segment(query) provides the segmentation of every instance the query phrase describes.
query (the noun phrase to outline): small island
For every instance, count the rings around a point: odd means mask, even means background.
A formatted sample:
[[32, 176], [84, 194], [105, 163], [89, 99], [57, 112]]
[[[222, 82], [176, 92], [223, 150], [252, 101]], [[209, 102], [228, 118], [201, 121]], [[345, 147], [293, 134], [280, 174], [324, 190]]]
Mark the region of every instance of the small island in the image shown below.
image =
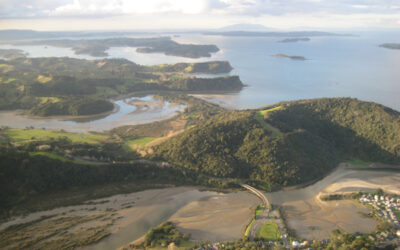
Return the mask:
[[379, 47], [390, 49], [400, 50], [400, 43], [387, 43], [379, 45]]
[[287, 38], [279, 41], [277, 42], [284, 43], [289, 43], [302, 42], [306, 42], [310, 41], [310, 38], [304, 37], [306, 38]]
[[308, 60], [303, 56], [291, 56], [284, 54], [283, 55], [282, 53], [273, 55], [274, 57], [281, 58], [287, 58], [293, 60], [302, 60], [300, 61]]
[[205, 32], [202, 34], [207, 35], [232, 36], [233, 37], [237, 36], [242, 37], [283, 37], [281, 38], [288, 37], [321, 37], [344, 36], [353, 36], [350, 34], [342, 34], [334, 33], [319, 31], [293, 31], [289, 32], [271, 31], [240, 31], [236, 30], [238, 31], [211, 31]]

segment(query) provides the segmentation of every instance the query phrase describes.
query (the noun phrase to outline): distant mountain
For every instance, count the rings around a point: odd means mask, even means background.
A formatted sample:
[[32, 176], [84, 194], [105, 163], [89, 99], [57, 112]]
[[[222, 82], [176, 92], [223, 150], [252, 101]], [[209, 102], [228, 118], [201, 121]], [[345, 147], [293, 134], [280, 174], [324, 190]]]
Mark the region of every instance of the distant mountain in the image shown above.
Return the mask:
[[304, 41], [302, 42], [306, 42], [310, 41], [310, 38], [288, 38], [284, 39], [277, 42], [286, 43], [291, 43], [300, 42]]
[[270, 31], [274, 29], [272, 29], [260, 24], [252, 24], [243, 23], [239, 24], [235, 24], [227, 26], [217, 29], [219, 31]]
[[300, 31], [284, 32], [280, 32], [276, 31], [274, 32], [246, 31], [214, 31], [212, 32], [206, 32], [202, 34], [206, 35], [210, 35], [231, 36], [237, 36], [258, 37], [289, 37], [293, 38], [300, 37], [306, 37], [327, 36], [353, 36], [349, 34], [342, 34], [326, 32], [318, 31]]

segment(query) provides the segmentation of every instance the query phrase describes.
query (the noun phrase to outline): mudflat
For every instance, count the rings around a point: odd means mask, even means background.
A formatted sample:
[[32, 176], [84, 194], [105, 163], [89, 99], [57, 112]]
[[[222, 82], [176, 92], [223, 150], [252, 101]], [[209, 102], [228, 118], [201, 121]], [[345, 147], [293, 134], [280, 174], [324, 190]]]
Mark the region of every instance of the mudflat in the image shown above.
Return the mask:
[[198, 201], [191, 202], [179, 210], [171, 217], [170, 221], [174, 222], [179, 230], [185, 233], [190, 233], [193, 240], [203, 241], [207, 239], [213, 242], [222, 241], [232, 241], [242, 237], [246, 226], [251, 219], [253, 214], [251, 209], [251, 207], [259, 204], [260, 202], [255, 196], [245, 192], [236, 192], [238, 193], [219, 194], [207, 197]]
[[353, 233], [357, 232], [366, 233], [373, 231], [378, 222], [370, 218], [363, 218], [361, 213], [368, 213], [369, 209], [360, 204], [350, 200], [331, 201], [323, 202], [316, 197], [311, 199], [300, 201], [285, 202], [283, 207], [288, 220], [288, 224], [290, 228], [295, 230], [298, 236], [308, 239], [317, 239], [319, 240], [328, 238], [334, 229], [339, 229], [344, 232], [348, 232]]
[[282, 206], [287, 218], [289, 227], [297, 232], [298, 236], [308, 239], [324, 239], [329, 237], [332, 230], [337, 229], [351, 233], [360, 232], [367, 233], [373, 231], [378, 222], [373, 219], [363, 217], [361, 213], [368, 213], [369, 209], [362, 205], [350, 200], [328, 201], [323, 201], [319, 198], [323, 195], [338, 193], [344, 193], [362, 191], [373, 191], [380, 187], [386, 192], [399, 194], [400, 190], [400, 171], [380, 170], [371, 170], [375, 166], [356, 168], [343, 163], [338, 168], [325, 178], [307, 187], [295, 190], [268, 193], [267, 196], [271, 203]]
[[[101, 228], [101, 234], [89, 235], [85, 238], [92, 245], [80, 246], [89, 249], [116, 249], [140, 238], [151, 228], [169, 220], [175, 222], [181, 231], [191, 233], [194, 240], [204, 240], [209, 239], [214, 241], [231, 240], [240, 238], [244, 228], [251, 218], [252, 212], [251, 208], [260, 202], [255, 196], [246, 192], [228, 193], [220, 193], [212, 191], [200, 191], [198, 187], [173, 187], [169, 188], [155, 189], [132, 193], [119, 195], [88, 201], [81, 205], [62, 207], [47, 211], [36, 212], [20, 217], [14, 218], [0, 225], [0, 232], [13, 225], [28, 223], [26, 229], [30, 234], [30, 238], [39, 238], [47, 229], [47, 224], [53, 224], [61, 218], [66, 225], [59, 234], [47, 236], [46, 241], [57, 239], [64, 234], [69, 235], [67, 243], [73, 245], [82, 240], [80, 228]], [[17, 244], [30, 239], [24, 238], [15, 240]], [[74, 232], [69, 226], [72, 222], [74, 226]], [[96, 243], [95, 239], [101, 236], [101, 240]], [[59, 244], [64, 244], [61, 240]]]

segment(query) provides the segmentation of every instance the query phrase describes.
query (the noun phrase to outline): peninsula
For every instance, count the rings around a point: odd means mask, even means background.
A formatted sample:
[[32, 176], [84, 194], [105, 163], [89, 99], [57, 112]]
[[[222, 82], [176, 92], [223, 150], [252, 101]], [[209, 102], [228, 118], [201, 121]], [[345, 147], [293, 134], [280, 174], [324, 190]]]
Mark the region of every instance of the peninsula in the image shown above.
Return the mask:
[[92, 60], [65, 58], [32, 58], [18, 57], [10, 60], [0, 60], [0, 82], [2, 86], [0, 90], [0, 110], [11, 110], [20, 109], [27, 110], [30, 114], [38, 116], [56, 116], [65, 115], [74, 116], [99, 114], [111, 111], [114, 107], [110, 100], [118, 95], [143, 91], [151, 92], [168, 91], [188, 92], [195, 91], [238, 91], [244, 86], [238, 76], [227, 76], [211, 78], [197, 78], [190, 74], [197, 73], [215, 74], [231, 72], [232, 68], [228, 61], [215, 61], [200, 63], [180, 63], [172, 65], [163, 65], [145, 66], [139, 65], [125, 59], [114, 59]]
[[93, 39], [82, 39], [76, 40], [68, 39], [46, 40], [30, 40], [8, 41], [3, 41], [3, 43], [17, 45], [43, 45], [67, 48], [71, 48], [76, 54], [84, 54], [96, 57], [103, 57], [108, 56], [106, 50], [112, 47], [137, 47], [137, 52], [142, 53], [163, 53], [166, 55], [170, 55], [191, 58], [211, 57], [211, 54], [219, 51], [218, 47], [214, 45], [183, 44], [178, 43], [174, 41], [169, 37], [141, 38], [131, 38], [121, 37], [119, 38]]

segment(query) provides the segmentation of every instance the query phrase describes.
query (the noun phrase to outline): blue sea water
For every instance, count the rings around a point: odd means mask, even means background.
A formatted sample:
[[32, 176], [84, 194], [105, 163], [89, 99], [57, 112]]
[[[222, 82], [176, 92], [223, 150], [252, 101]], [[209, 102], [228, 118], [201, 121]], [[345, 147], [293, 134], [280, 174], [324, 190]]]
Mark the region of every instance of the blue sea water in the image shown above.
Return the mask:
[[[221, 95], [208, 95], [207, 99], [227, 107], [240, 109], [261, 107], [282, 101], [326, 97], [352, 97], [367, 101], [373, 101], [400, 111], [400, 50], [392, 50], [379, 47], [381, 43], [400, 43], [400, 31], [392, 31], [371, 32], [363, 31], [352, 31], [353, 36], [319, 37], [312, 37], [310, 42], [278, 43], [283, 38], [257, 37], [234, 37], [210, 36], [199, 34], [184, 34], [172, 39], [182, 43], [215, 44], [222, 50], [209, 58], [194, 59], [164, 55], [160, 53], [150, 54], [137, 53], [135, 48], [111, 48], [107, 51], [111, 58], [115, 57], [127, 59], [139, 64], [148, 65], [166, 63], [189, 62], [200, 62], [212, 60], [228, 60], [234, 68], [230, 75], [239, 75], [241, 79], [247, 86], [240, 92]], [[93, 59], [93, 57], [82, 55], [76, 56], [70, 49], [38, 46], [24, 46], [23, 49], [30, 53], [30, 56], [66, 56]], [[302, 61], [273, 57], [277, 53], [282, 53], [292, 56], [304, 56], [308, 60]]]
[[[213, 101], [223, 101], [224, 105], [236, 108], [255, 108], [275, 103], [281, 101], [325, 97], [354, 97], [362, 100], [378, 102], [400, 111], [400, 50], [390, 50], [377, 46], [382, 43], [395, 42], [400, 43], [400, 32], [365, 32], [361, 33], [353, 32], [358, 36], [344, 37], [327, 37], [311, 38], [311, 42], [283, 43], [278, 43], [279, 38], [201, 36], [183, 39], [182, 42], [196, 41], [200, 43], [210, 43], [218, 45], [223, 51], [215, 57], [219, 60], [228, 60], [234, 68], [233, 74], [237, 74], [248, 87], [244, 88], [240, 93], [224, 97], [218, 96]], [[298, 56], [304, 56], [308, 60], [302, 61], [273, 57], [276, 53]]]

